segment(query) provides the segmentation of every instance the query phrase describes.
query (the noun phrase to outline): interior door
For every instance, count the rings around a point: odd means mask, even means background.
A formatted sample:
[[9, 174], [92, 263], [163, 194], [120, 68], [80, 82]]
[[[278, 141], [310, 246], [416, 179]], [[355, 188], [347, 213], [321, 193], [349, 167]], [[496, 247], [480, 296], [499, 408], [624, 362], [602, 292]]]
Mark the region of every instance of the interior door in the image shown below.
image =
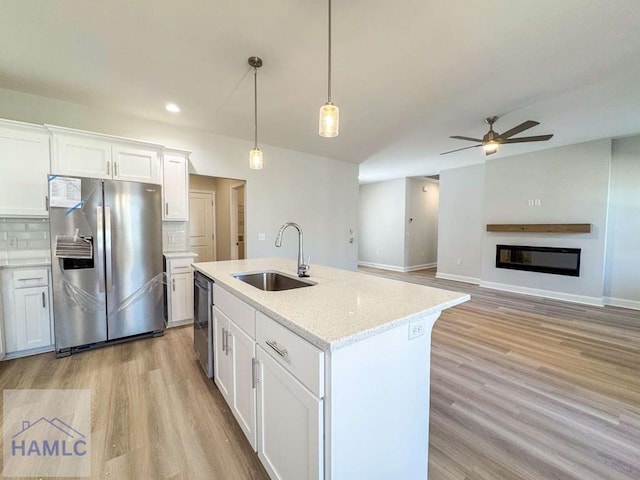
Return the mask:
[[104, 181], [105, 280], [107, 295], [108, 339], [115, 339], [160, 330], [164, 327], [162, 243], [161, 239], [162, 225], [161, 189], [160, 185], [121, 181]]
[[216, 261], [215, 240], [215, 196], [214, 192], [208, 191], [201, 191], [191, 190], [189, 196], [190, 239], [190, 249], [198, 255], [197, 260], [199, 262]]

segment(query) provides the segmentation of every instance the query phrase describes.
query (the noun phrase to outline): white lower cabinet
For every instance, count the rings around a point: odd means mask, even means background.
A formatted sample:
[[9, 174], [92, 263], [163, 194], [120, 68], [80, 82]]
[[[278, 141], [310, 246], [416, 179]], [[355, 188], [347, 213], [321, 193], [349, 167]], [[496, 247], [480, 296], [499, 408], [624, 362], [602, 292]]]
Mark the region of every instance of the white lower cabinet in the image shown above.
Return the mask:
[[258, 457], [273, 480], [323, 479], [323, 401], [314, 395], [260, 346], [257, 346], [257, 359], [259, 367], [258, 378]]
[[2, 285], [5, 340], [5, 352], [8, 358], [13, 358], [46, 351], [53, 350], [53, 335], [49, 285], [49, 269], [43, 268], [41, 269], [7, 269], [2, 272]]
[[232, 321], [219, 309], [214, 306], [215, 340], [216, 344], [214, 350], [214, 380], [229, 405], [234, 416], [254, 450], [256, 449], [256, 405], [255, 358], [256, 342]]
[[189, 252], [183, 253], [169, 253], [165, 254], [165, 269], [167, 286], [166, 293], [166, 307], [165, 311], [166, 323], [167, 328], [193, 323], [194, 311], [193, 270], [191, 264], [196, 254]]
[[324, 470], [323, 414], [324, 376], [324, 353], [219, 286], [214, 283], [214, 380], [242, 430], [273, 480], [322, 479]]

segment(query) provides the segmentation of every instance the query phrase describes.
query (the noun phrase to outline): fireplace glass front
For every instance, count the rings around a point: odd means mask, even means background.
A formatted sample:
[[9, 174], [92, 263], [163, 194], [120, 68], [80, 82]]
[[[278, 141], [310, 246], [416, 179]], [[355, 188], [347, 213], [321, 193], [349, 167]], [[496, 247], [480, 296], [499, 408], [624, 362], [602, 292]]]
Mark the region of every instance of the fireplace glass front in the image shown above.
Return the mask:
[[581, 249], [573, 248], [540, 247], [534, 246], [505, 245], [496, 245], [496, 268], [503, 268], [572, 276], [580, 276], [580, 263]]

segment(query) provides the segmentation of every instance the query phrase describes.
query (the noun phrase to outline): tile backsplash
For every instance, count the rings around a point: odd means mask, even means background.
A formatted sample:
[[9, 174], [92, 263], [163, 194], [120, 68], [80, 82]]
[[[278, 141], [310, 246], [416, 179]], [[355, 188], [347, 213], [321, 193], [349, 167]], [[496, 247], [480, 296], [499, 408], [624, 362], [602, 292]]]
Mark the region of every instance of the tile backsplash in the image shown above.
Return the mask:
[[183, 252], [189, 250], [188, 226], [188, 222], [163, 222], [163, 252]]
[[49, 223], [48, 219], [6, 218], [0, 218], [0, 260], [7, 260], [29, 258], [45, 258], [50, 257], [49, 228]]

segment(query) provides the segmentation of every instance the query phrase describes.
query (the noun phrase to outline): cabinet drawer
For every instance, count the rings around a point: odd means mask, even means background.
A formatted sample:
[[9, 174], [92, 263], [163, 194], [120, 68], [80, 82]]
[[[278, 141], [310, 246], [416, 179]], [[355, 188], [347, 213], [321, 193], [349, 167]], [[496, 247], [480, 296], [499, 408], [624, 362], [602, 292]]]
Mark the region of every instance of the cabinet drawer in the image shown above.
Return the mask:
[[277, 361], [289, 371], [316, 395], [321, 399], [324, 395], [324, 353], [320, 350], [299, 336], [260, 312], [256, 312], [256, 341]]
[[41, 286], [45, 286], [49, 284], [48, 279], [48, 271], [45, 267], [41, 269], [17, 270], [13, 272], [13, 288], [19, 288]]
[[168, 260], [168, 274], [189, 273], [193, 270], [191, 266], [193, 262], [193, 258], [180, 258]]
[[255, 314], [256, 312], [254, 308], [227, 291], [215, 284], [213, 290], [213, 304], [219, 309], [249, 335], [252, 339], [256, 339]]

